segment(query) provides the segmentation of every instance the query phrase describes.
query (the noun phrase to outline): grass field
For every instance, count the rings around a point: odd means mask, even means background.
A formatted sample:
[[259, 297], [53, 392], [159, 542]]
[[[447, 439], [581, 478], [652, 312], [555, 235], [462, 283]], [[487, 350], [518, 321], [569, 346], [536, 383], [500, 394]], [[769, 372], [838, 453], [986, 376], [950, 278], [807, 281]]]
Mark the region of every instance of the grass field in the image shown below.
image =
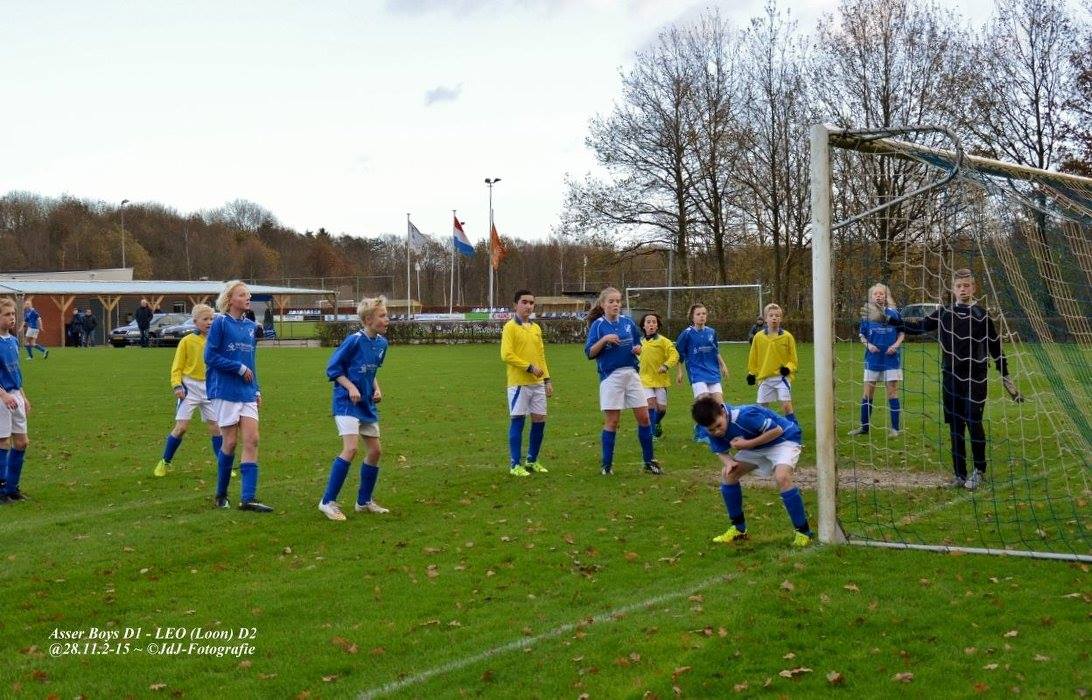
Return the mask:
[[[168, 478], [151, 477], [174, 411], [167, 379], [171, 350], [67, 350], [23, 365], [34, 409], [23, 487], [31, 500], [0, 507], [4, 600], [0, 631], [7, 662], [0, 696], [355, 697], [391, 694], [409, 697], [580, 697], [816, 695], [835, 691], [847, 697], [1011, 695], [1073, 696], [1089, 689], [1088, 622], [1092, 601], [1086, 565], [831, 546], [790, 552], [791, 531], [775, 489], [745, 488], [752, 540], [740, 548], [713, 545], [708, 539], [726, 527], [711, 454], [689, 440], [687, 387], [673, 389], [665, 439], [656, 445], [666, 476], [641, 475], [632, 417], [623, 418], [613, 479], [600, 477], [595, 369], [575, 345], [548, 349], [556, 387], [542, 459], [551, 473], [520, 481], [506, 476], [503, 375], [495, 346], [393, 347], [381, 373], [384, 457], [376, 498], [393, 512], [330, 523], [315, 509], [340, 442], [328, 415], [327, 350], [263, 347], [258, 358], [263, 391], [260, 497], [278, 510], [267, 516], [211, 508], [215, 466], [202, 430], [192, 429]], [[196, 630], [249, 631], [253, 654], [148, 653], [156, 630], [181, 629], [187, 650]], [[51, 656], [54, 632], [92, 630], [143, 630], [130, 649], [67, 647]], [[730, 401], [744, 401], [752, 390], [741, 382], [743, 346], [726, 346]], [[805, 425], [811, 422], [810, 372], [805, 358], [796, 406]], [[340, 502], [350, 504], [357, 478], [351, 473]], [[197, 643], [239, 646], [239, 639]], [[809, 515], [815, 516], [814, 496], [806, 493]], [[801, 464], [815, 463], [810, 443]]]

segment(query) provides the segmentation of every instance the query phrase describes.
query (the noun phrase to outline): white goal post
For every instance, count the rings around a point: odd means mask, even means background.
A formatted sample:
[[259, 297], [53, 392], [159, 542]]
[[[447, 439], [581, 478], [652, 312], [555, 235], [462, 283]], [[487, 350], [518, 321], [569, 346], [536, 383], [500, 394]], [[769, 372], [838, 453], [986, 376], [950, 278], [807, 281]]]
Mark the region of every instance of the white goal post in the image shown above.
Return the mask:
[[666, 317], [672, 317], [672, 300], [674, 292], [687, 292], [703, 290], [718, 290], [751, 289], [756, 291], [758, 302], [756, 312], [761, 317], [764, 304], [763, 288], [761, 284], [734, 284], [730, 285], [711, 285], [677, 286], [639, 287], [626, 287], [624, 295], [625, 311], [632, 310], [631, 293], [634, 293], [633, 298], [639, 298], [641, 292], [667, 292], [667, 306], [665, 312]]

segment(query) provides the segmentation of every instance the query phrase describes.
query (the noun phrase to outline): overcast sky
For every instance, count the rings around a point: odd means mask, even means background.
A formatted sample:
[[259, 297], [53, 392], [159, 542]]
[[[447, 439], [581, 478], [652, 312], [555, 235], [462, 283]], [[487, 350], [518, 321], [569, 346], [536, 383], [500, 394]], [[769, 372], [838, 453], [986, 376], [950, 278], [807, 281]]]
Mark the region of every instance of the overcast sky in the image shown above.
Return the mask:
[[[486, 177], [501, 177], [493, 200], [500, 233], [530, 239], [547, 236], [559, 217], [565, 173], [581, 175], [594, 166], [583, 144], [589, 118], [609, 110], [618, 93], [619, 73], [663, 26], [714, 5], [740, 25], [762, 10], [762, 0], [692, 2], [685, 0], [412, 0], [313, 2], [67, 2], [0, 0], [0, 193], [16, 190], [110, 201], [156, 201], [185, 213], [216, 207], [239, 197], [261, 204], [291, 228], [366, 236], [404, 232], [407, 211], [421, 231], [449, 236], [452, 209], [457, 209], [473, 242], [486, 235], [488, 212]], [[787, 3], [805, 28], [835, 4], [830, 0], [796, 0]], [[967, 16], [986, 17], [991, 0], [952, 0], [947, 3]]]

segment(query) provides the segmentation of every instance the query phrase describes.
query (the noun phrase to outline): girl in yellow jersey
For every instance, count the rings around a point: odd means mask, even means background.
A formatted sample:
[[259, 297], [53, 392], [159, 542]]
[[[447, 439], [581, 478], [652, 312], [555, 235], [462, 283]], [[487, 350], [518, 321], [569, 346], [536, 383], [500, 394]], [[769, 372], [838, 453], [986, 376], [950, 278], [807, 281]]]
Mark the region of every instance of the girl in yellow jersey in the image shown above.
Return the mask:
[[657, 313], [647, 313], [640, 319], [640, 326], [644, 334], [642, 345], [643, 350], [639, 358], [639, 373], [642, 384], [648, 393], [648, 406], [654, 437], [662, 438], [661, 421], [667, 410], [667, 389], [671, 384], [670, 370], [679, 363], [679, 355], [672, 340], [659, 335], [661, 319]]
[[197, 332], [183, 337], [178, 346], [172, 363], [170, 377], [172, 388], [177, 400], [174, 430], [167, 436], [162, 458], [154, 469], [154, 476], [165, 476], [186, 431], [194, 410], [199, 409], [203, 420], [208, 423], [214, 457], [219, 455], [222, 438], [211, 401], [206, 397], [204, 353], [208, 331], [213, 321], [213, 309], [205, 304], [196, 304], [191, 313]]

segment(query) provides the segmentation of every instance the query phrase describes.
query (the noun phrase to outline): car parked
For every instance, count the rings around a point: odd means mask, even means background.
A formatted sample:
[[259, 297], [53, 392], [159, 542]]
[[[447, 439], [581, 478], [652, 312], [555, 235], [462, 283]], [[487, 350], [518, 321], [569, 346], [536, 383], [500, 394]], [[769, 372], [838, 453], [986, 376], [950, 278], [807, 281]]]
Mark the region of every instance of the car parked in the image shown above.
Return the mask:
[[[140, 332], [135, 320], [129, 324], [112, 329], [107, 340], [115, 347], [124, 347], [128, 345], [138, 345], [140, 341]], [[151, 334], [167, 326], [177, 325], [184, 322], [190, 315], [183, 313], [162, 313], [153, 315], [149, 327], [149, 338]]]

